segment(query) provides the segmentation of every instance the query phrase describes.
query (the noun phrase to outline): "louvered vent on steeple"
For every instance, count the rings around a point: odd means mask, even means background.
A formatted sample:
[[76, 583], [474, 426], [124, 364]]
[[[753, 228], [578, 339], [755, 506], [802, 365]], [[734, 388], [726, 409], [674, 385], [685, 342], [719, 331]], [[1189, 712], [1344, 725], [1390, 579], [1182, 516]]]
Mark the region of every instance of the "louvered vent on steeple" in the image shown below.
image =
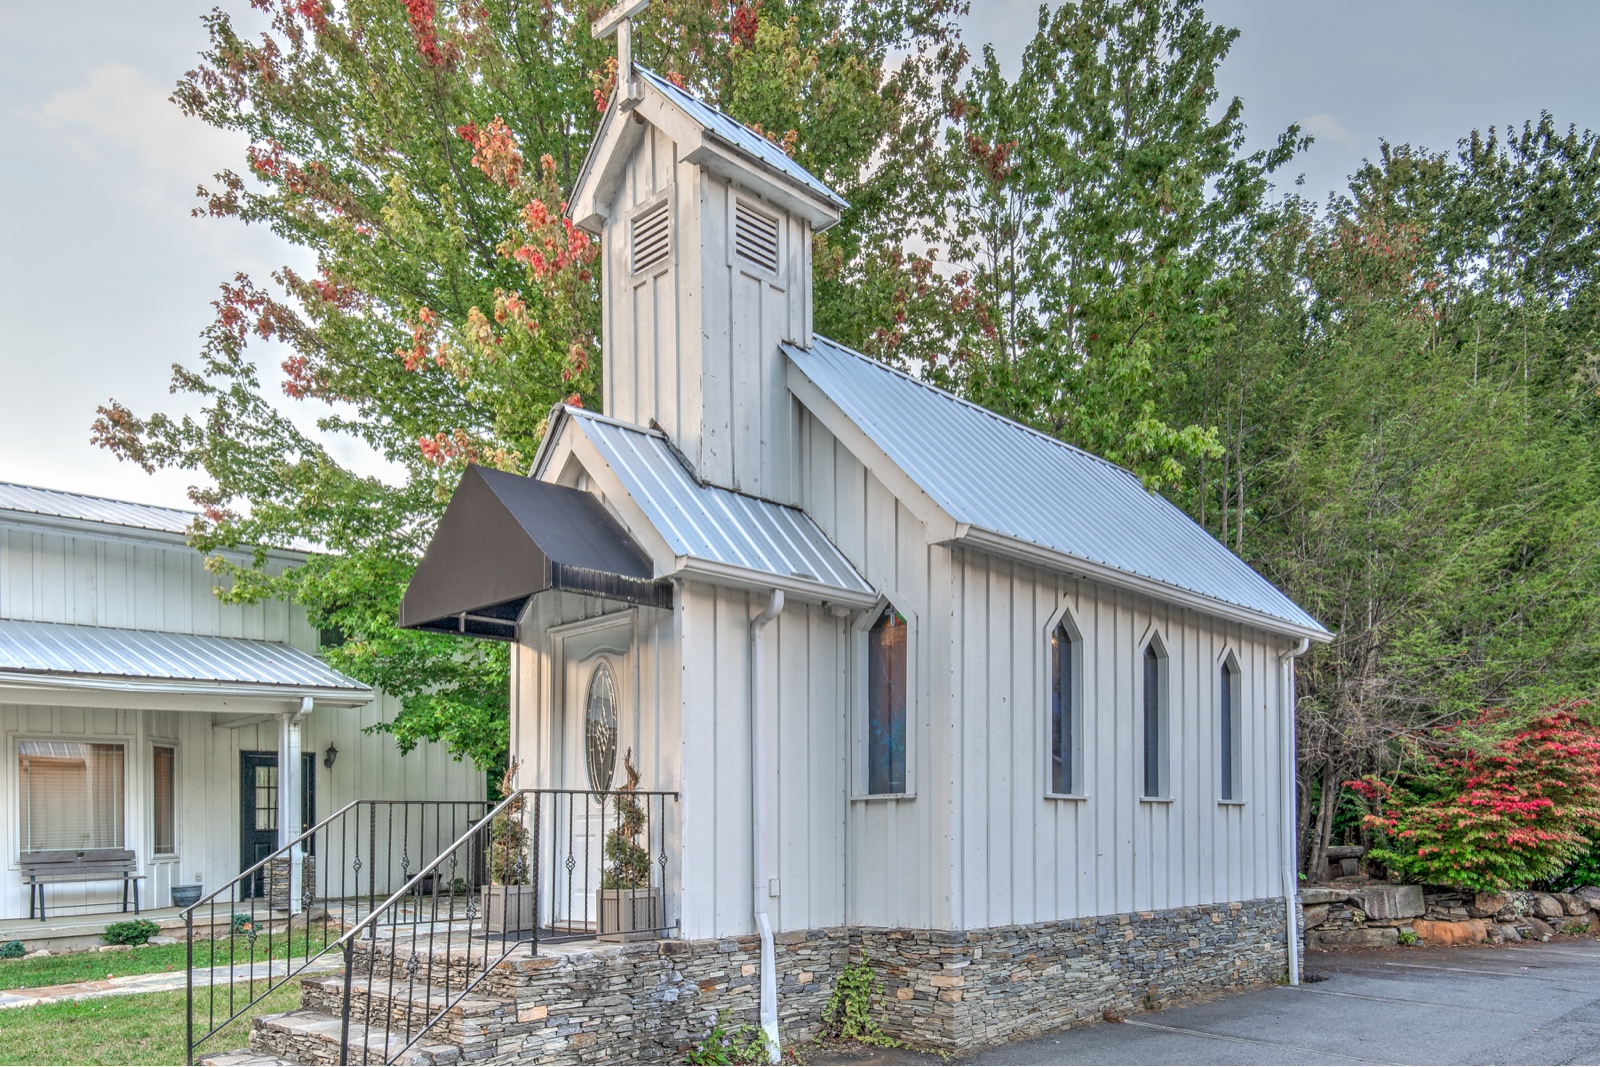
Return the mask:
[[739, 257], [769, 274], [777, 274], [779, 265], [779, 224], [776, 219], [758, 210], [741, 199], [737, 199], [735, 206], [735, 248]]
[[635, 216], [632, 223], [631, 244], [632, 272], [638, 274], [665, 262], [670, 254], [671, 240], [669, 202], [664, 198]]

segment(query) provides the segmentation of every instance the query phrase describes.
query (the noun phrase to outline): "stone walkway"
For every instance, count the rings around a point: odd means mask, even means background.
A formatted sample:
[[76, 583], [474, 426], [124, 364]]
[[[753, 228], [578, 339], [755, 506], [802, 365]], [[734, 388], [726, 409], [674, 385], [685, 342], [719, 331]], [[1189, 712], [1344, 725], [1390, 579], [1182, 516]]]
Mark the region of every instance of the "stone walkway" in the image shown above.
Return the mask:
[[[182, 990], [186, 988], [186, 973], [181, 971], [165, 971], [60, 985], [0, 991], [0, 1009], [19, 1008], [51, 1003], [79, 1001], [104, 997]], [[285, 976], [290, 961], [276, 960], [269, 966], [264, 963], [236, 966], [230, 970], [202, 971], [196, 973], [196, 986], [240, 983]], [[307, 965], [298, 973], [315, 974], [340, 970], [342, 962], [338, 954], [330, 954]]]

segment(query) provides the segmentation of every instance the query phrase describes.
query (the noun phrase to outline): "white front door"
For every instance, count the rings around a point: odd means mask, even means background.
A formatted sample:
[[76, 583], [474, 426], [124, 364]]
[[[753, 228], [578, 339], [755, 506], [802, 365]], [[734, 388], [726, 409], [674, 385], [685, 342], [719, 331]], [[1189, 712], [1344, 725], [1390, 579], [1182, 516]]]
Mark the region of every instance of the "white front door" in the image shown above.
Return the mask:
[[633, 632], [632, 612], [562, 635], [560, 776], [565, 791], [544, 798], [549, 810], [541, 814], [541, 833], [551, 835], [550, 845], [541, 849], [552, 862], [549, 926], [558, 933], [594, 929], [597, 918], [597, 892], [601, 887], [606, 832], [615, 819], [605, 795], [620, 782], [626, 741], [632, 734], [633, 686], [631, 648]]

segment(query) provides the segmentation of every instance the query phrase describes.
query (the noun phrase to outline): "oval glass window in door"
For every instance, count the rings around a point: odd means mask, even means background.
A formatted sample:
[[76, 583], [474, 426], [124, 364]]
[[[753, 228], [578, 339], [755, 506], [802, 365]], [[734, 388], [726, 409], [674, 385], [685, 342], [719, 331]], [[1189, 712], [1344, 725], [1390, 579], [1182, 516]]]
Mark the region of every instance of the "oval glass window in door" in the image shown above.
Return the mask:
[[602, 658], [596, 665], [591, 675], [585, 702], [585, 733], [586, 759], [591, 788], [598, 791], [610, 791], [614, 779], [618, 737], [618, 703], [614, 677], [608, 663]]

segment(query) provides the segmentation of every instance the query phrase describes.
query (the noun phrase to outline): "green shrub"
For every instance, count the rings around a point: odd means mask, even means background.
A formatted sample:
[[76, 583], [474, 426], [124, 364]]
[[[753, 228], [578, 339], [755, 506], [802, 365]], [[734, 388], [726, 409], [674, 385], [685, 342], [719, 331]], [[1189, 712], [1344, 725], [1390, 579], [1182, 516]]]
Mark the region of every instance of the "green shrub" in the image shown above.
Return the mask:
[[684, 1062], [692, 1067], [725, 1067], [737, 1064], [764, 1064], [768, 1062], [764, 1036], [759, 1027], [747, 1024], [730, 1033], [728, 1025], [728, 1011], [720, 1012], [705, 1038], [690, 1050]]
[[135, 946], [143, 945], [160, 932], [160, 927], [154, 922], [142, 919], [115, 922], [108, 925], [100, 937], [106, 944]]
[[27, 954], [27, 950], [23, 942], [19, 940], [12, 940], [0, 945], [0, 959], [19, 959]]
[[1416, 944], [1419, 940], [1419, 936], [1414, 931], [1402, 930], [1398, 934], [1399, 944], [1404, 945], [1411, 945]]
[[1365, 825], [1382, 840], [1367, 856], [1415, 882], [1456, 886], [1479, 891], [1521, 890], [1556, 878], [1586, 852], [1592, 842], [1585, 832], [1600, 822], [1600, 729], [1586, 719], [1588, 702], [1579, 701], [1546, 708], [1532, 721], [1516, 722], [1500, 711], [1488, 711], [1460, 727], [1438, 729], [1414, 748], [1417, 769], [1390, 783], [1372, 775], [1351, 784], [1374, 805]]
[[886, 1047], [900, 1047], [901, 1043], [883, 1033], [871, 1014], [872, 996], [883, 996], [883, 988], [870, 967], [870, 961], [864, 958], [862, 963], [848, 967], [840, 974], [823, 1015], [823, 1029], [826, 1036]]

